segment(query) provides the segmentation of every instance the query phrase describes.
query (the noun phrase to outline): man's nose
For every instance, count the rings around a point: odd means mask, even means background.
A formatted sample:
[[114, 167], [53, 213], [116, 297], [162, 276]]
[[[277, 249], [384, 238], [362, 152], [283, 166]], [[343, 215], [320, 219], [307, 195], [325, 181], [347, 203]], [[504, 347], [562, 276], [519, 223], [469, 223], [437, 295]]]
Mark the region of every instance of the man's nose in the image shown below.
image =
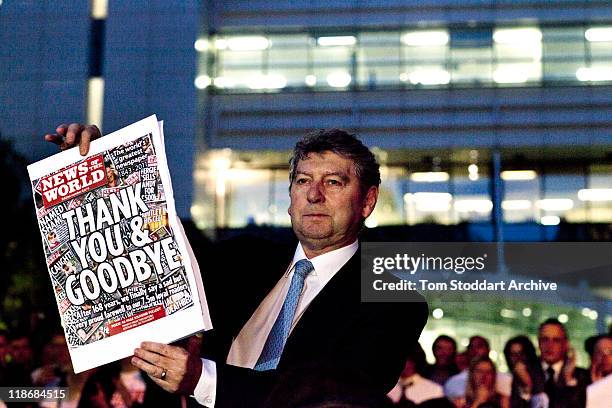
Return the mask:
[[307, 198], [309, 202], [314, 203], [320, 202], [324, 201], [324, 195], [322, 189], [323, 188], [322, 183], [316, 182], [312, 182], [314, 183], [311, 183], [310, 187], [307, 192]]

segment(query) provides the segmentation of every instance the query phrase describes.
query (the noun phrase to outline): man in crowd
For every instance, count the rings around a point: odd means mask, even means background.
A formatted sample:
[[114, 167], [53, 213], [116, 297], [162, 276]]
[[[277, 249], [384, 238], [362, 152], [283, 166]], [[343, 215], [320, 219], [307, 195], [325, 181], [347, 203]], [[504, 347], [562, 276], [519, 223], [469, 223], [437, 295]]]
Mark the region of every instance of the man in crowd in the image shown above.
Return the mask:
[[599, 337], [594, 347], [591, 368], [590, 372], [593, 383], [587, 387], [586, 396], [586, 408], [596, 408], [604, 406], [612, 400], [612, 337], [604, 335]]
[[435, 363], [427, 369], [427, 378], [442, 386], [443, 386], [448, 379], [459, 372], [455, 361], [457, 349], [456, 341], [451, 337], [447, 335], [440, 335], [435, 340], [432, 347], [432, 351], [435, 358]]
[[[293, 230], [299, 242], [285, 257], [280, 247], [242, 239], [240, 243], [221, 245], [203, 264], [205, 285], [215, 329], [205, 335], [204, 344], [207, 358], [202, 359], [180, 347], [149, 342], [136, 349], [133, 364], [145, 371], [159, 386], [171, 392], [194, 394], [199, 403], [209, 407], [242, 406], [260, 406], [282, 383], [283, 377], [297, 378], [296, 389], [305, 389], [299, 383], [299, 378], [306, 378], [314, 372], [323, 379], [339, 367], [346, 368], [349, 373], [336, 388], [340, 391], [347, 384], [364, 384], [359, 378], [366, 378], [373, 392], [384, 396], [395, 384], [410, 349], [416, 342], [427, 318], [427, 307], [420, 295], [411, 293], [412, 303], [362, 303], [360, 297], [360, 252], [357, 237], [365, 219], [372, 213], [377, 200], [380, 181], [379, 166], [371, 152], [353, 135], [337, 129], [315, 132], [297, 143], [290, 164], [290, 205], [289, 209]], [[46, 135], [46, 139], [66, 148], [78, 144], [83, 155], [89, 150], [89, 141], [100, 136], [97, 128], [73, 124], [58, 127], [56, 134]], [[305, 394], [302, 403], [321, 403], [310, 399]], [[350, 398], [346, 392], [333, 400]]]
[[538, 331], [538, 342], [540, 350], [540, 359], [545, 378], [544, 389], [550, 400], [549, 408], [574, 408], [585, 407], [585, 390], [589, 380], [589, 374], [586, 370], [576, 367], [575, 354], [570, 347], [566, 329], [563, 324], [556, 319], [548, 319], [541, 324]]
[[[465, 397], [468, 375], [468, 368], [455, 375], [445, 383], [444, 388], [445, 395], [451, 400], [463, 399]], [[469, 341], [467, 352], [469, 362], [477, 358], [489, 357], [490, 348], [489, 343], [483, 336], [472, 336]], [[511, 388], [512, 376], [506, 373], [497, 372], [496, 376], [495, 387], [499, 394], [509, 397], [511, 394]]]
[[14, 385], [25, 386], [32, 385], [30, 374], [33, 369], [33, 352], [28, 335], [23, 332], [18, 332], [11, 336], [10, 344], [10, 353], [12, 357], [11, 366], [11, 381]]
[[408, 400], [415, 404], [419, 404], [425, 401], [437, 398], [442, 398], [444, 394], [442, 386], [421, 376], [426, 366], [426, 359], [424, 351], [418, 343], [406, 360], [405, 366], [395, 387], [388, 393], [388, 397], [392, 400], [394, 404], [401, 405], [402, 400]]

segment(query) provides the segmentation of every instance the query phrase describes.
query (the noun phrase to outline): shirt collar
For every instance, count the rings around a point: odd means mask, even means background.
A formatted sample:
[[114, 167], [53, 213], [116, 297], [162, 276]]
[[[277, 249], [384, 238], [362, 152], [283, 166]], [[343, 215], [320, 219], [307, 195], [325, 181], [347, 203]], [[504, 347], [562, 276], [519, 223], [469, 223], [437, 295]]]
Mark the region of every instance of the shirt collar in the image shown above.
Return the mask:
[[[314, 269], [309, 276], [315, 276], [323, 286], [341, 269], [358, 250], [358, 240], [355, 241], [349, 245], [340, 248], [309, 259], [313, 265]], [[304, 259], [308, 259], [300, 242], [298, 244], [293, 259], [286, 272], [286, 276], [289, 276], [290, 272], [294, 269], [295, 264], [300, 260]]]
[[556, 378], [563, 366], [564, 360], [560, 360], [555, 363], [551, 364], [549, 364], [543, 361], [541, 365], [545, 373], [549, 367], [552, 367]]

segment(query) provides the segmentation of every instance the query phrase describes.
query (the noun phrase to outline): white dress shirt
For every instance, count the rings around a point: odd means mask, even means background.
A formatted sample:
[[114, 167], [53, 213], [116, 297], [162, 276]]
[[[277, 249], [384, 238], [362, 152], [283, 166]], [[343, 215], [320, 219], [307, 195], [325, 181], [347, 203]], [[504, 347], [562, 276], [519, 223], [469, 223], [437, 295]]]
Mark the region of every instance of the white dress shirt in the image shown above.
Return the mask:
[[543, 361], [542, 362], [542, 368], [545, 375], [545, 381], [549, 379], [547, 378], [548, 374], [547, 371], [549, 367], [553, 367], [552, 368], [554, 372], [554, 380], [555, 384], [558, 380], [560, 374], [564, 364], [564, 360], [559, 360], [559, 361], [551, 365]]
[[[285, 273], [255, 311], [234, 340], [227, 357], [226, 364], [252, 369], [256, 364], [271, 330], [282, 307], [294, 273], [296, 263], [302, 259], [307, 259], [301, 244], [298, 244], [292, 261]], [[330, 280], [348, 261], [357, 252], [358, 244], [356, 239], [352, 244], [309, 259], [315, 269], [306, 277], [303, 290], [298, 303], [291, 330], [293, 329], [308, 306]], [[202, 374], [194, 391], [194, 397], [200, 404], [210, 408], [214, 407], [216, 396], [216, 362], [202, 358], [203, 366]]]
[[423, 377], [417, 373], [407, 378], [401, 378], [392, 390], [387, 395], [394, 403], [398, 403], [401, 398], [402, 390], [404, 390], [404, 397], [416, 404], [432, 399], [444, 397], [443, 387], [438, 384]]

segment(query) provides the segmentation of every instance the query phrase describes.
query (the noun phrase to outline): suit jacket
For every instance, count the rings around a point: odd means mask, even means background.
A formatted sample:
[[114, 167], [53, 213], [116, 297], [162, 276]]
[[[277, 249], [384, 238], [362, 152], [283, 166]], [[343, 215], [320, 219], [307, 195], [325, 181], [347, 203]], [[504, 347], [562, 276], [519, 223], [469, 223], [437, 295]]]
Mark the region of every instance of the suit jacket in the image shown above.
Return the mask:
[[575, 386], [569, 386], [566, 384], [562, 374], [559, 375], [552, 390], [545, 390], [549, 398], [549, 408], [584, 408], [586, 404], [586, 388], [590, 383], [590, 373], [585, 369], [577, 367], [574, 373], [577, 382]]
[[214, 328], [204, 339], [205, 356], [217, 362], [217, 380], [216, 407], [261, 407], [267, 399], [267, 406], [291, 406], [286, 397], [312, 399], [326, 396], [317, 394], [351, 392], [368, 390], [383, 397], [395, 384], [400, 374], [409, 351], [418, 339], [428, 315], [427, 305], [421, 295], [415, 292], [411, 303], [362, 303], [360, 297], [360, 250], [355, 254], [327, 284], [306, 309], [287, 340], [277, 369], [263, 372], [227, 365], [225, 361], [233, 340], [261, 302], [285, 272], [293, 256], [295, 246], [284, 247], [249, 237], [241, 237], [214, 247], [213, 252], [200, 262], [204, 270], [203, 278]]

